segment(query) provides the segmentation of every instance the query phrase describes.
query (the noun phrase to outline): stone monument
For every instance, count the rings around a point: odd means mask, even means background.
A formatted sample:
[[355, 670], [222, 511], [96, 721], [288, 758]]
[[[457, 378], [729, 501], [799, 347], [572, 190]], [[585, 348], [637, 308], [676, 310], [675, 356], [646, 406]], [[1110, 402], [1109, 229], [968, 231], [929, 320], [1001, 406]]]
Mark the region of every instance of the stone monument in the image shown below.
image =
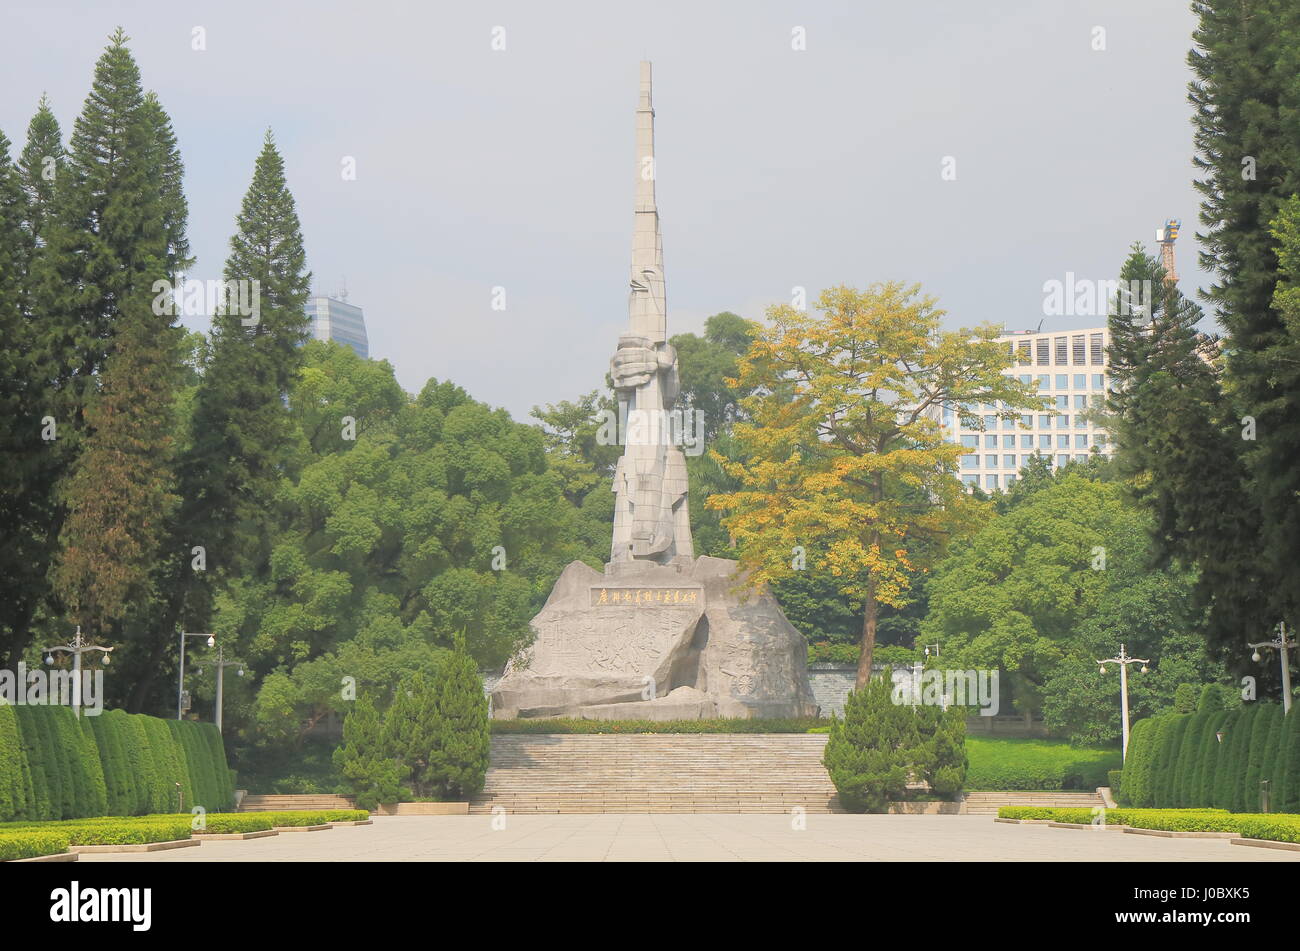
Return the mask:
[[492, 693], [494, 718], [573, 716], [600, 719], [688, 719], [711, 717], [814, 716], [817, 712], [806, 673], [806, 644], [769, 593], [742, 590], [735, 561], [694, 555], [689, 523], [687, 470], [682, 450], [675, 444], [671, 413], [678, 394], [677, 356], [667, 337], [662, 243], [655, 193], [653, 119], [650, 63], [642, 63], [637, 121], [636, 196], [630, 286], [628, 331], [620, 336], [610, 367], [626, 426], [614, 478], [615, 509], [610, 560], [602, 573], [581, 562], [571, 562], [563, 571], [543, 609], [533, 620], [534, 643], [510, 661]]

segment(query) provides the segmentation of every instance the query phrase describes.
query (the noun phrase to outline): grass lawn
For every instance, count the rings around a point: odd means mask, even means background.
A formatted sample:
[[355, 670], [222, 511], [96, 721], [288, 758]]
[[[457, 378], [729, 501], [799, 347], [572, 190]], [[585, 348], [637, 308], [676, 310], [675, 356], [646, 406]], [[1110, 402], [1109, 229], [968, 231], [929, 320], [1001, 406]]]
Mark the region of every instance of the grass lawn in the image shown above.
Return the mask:
[[966, 790], [1093, 790], [1107, 784], [1107, 771], [1120, 768], [1123, 762], [1119, 748], [1075, 748], [1064, 741], [1047, 739], [974, 737], [967, 735], [966, 744], [969, 766], [965, 786]]

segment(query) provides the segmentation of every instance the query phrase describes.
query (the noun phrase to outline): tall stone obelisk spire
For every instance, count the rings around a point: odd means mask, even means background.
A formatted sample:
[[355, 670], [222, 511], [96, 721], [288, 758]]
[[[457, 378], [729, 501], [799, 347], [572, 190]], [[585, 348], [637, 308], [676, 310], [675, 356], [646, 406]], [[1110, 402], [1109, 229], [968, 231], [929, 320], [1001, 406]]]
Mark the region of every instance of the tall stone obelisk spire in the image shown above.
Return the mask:
[[611, 364], [611, 373], [627, 425], [623, 434], [625, 448], [616, 470], [613, 487], [616, 497], [610, 568], [623, 571], [641, 561], [662, 564], [693, 559], [687, 503], [687, 480], [684, 456], [673, 442], [674, 427], [668, 423], [679, 389], [676, 352], [667, 340], [665, 288], [661, 234], [655, 191], [654, 116], [650, 62], [640, 65], [640, 86], [636, 122], [636, 193], [629, 301], [629, 330], [621, 336]]

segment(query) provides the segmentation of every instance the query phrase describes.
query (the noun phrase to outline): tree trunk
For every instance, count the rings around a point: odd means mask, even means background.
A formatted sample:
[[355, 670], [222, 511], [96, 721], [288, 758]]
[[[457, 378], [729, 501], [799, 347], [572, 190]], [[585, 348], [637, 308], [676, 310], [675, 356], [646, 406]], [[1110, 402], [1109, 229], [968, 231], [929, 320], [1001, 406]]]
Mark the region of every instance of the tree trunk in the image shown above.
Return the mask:
[[872, 671], [872, 661], [876, 636], [876, 631], [879, 607], [876, 597], [876, 585], [873, 577], [868, 584], [868, 594], [865, 605], [860, 657], [856, 680], [855, 689], [862, 689], [869, 681]]

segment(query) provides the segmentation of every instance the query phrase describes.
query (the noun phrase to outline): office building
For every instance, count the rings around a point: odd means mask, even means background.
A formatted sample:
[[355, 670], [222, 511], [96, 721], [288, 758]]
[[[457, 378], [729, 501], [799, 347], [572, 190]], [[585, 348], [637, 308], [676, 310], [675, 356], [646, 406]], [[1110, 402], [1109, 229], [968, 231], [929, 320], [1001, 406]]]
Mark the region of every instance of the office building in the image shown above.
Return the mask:
[[313, 296], [306, 302], [306, 312], [311, 321], [311, 335], [319, 340], [333, 340], [351, 347], [361, 358], [368, 358], [368, 339], [362, 309], [347, 302], [345, 291], [339, 297]]
[[970, 407], [971, 414], [980, 417], [983, 429], [963, 425], [954, 407], [943, 407], [941, 421], [950, 438], [964, 447], [958, 475], [968, 487], [978, 486], [987, 491], [1007, 488], [1035, 453], [1046, 457], [1054, 467], [1074, 460], [1086, 460], [1094, 449], [1109, 458], [1109, 434], [1082, 416], [1103, 398], [1108, 384], [1107, 363], [1108, 332], [1106, 327], [1064, 332], [1012, 332], [999, 337], [1013, 357], [1013, 365], [1004, 372], [1026, 383], [1037, 382], [1039, 394], [1050, 398], [1050, 408], [1022, 414], [1017, 421], [997, 417], [998, 407], [986, 404]]

